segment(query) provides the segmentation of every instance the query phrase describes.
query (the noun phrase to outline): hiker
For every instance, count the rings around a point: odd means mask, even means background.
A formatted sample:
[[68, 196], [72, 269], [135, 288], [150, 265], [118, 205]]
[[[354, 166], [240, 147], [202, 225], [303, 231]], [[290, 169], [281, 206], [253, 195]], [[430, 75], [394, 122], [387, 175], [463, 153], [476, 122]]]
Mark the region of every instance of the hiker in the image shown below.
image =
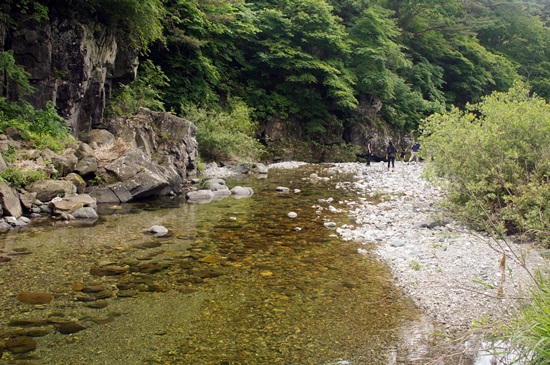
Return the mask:
[[418, 163], [418, 153], [420, 148], [420, 144], [415, 142], [411, 149], [411, 156], [407, 164], [411, 164], [410, 163], [414, 158], [416, 163], [417, 161]]
[[397, 150], [392, 141], [390, 141], [386, 151], [387, 152], [386, 156], [388, 163], [388, 167], [387, 169], [389, 172], [390, 166], [391, 163], [392, 171], [394, 171], [395, 160], [397, 152]]
[[373, 136], [369, 136], [367, 143], [367, 161], [366, 165], [369, 166], [370, 166], [371, 161], [373, 153], [374, 147], [374, 138]]

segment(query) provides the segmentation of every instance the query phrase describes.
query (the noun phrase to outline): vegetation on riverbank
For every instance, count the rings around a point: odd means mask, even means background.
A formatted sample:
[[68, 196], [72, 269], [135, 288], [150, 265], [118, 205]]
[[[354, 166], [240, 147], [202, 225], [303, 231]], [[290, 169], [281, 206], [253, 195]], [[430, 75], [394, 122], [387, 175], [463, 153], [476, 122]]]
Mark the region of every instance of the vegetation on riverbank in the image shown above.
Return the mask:
[[[421, 141], [424, 157], [430, 160], [427, 176], [444, 184], [449, 196], [444, 205], [448, 212], [469, 225], [489, 232], [498, 239], [514, 234], [530, 242], [537, 242], [548, 248], [550, 244], [550, 114], [550, 106], [544, 99], [532, 94], [520, 83], [506, 93], [496, 92], [474, 105], [469, 105], [465, 111], [454, 109], [446, 114], [435, 114], [425, 121]], [[550, 354], [550, 287], [547, 273], [540, 272], [533, 276], [533, 285], [520, 312], [503, 327], [497, 327], [498, 337], [507, 340], [511, 347], [512, 357], [527, 359], [529, 364], [549, 364]]]

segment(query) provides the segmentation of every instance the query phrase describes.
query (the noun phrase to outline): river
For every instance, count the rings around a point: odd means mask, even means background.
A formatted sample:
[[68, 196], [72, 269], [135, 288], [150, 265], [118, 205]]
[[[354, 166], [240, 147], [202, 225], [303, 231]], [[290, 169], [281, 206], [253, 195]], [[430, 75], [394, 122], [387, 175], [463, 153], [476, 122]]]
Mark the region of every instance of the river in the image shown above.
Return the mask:
[[[369, 248], [356, 242], [344, 242], [324, 223], [353, 224], [346, 212], [347, 203], [358, 199], [357, 193], [347, 189], [336, 189], [336, 183], [354, 178], [344, 175], [328, 180], [308, 178], [313, 171], [323, 175], [318, 166], [307, 165], [294, 170], [271, 170], [268, 177], [260, 179], [255, 174], [225, 179], [228, 186], [251, 186], [255, 193], [252, 197], [237, 199], [230, 197], [205, 204], [189, 204], [177, 197], [144, 203], [99, 207], [101, 219], [93, 224], [84, 224], [48, 221], [10, 232], [0, 237], [0, 255], [12, 260], [0, 263], [1, 306], [0, 328], [4, 341], [21, 335], [36, 341], [36, 350], [19, 354], [5, 350], [2, 359], [24, 361], [29, 364], [125, 364], [351, 364], [389, 364], [408, 357], [402, 350], [402, 330], [419, 317], [419, 310], [393, 283], [388, 267], [372, 254], [358, 254], [358, 247]], [[52, 294], [53, 300], [46, 304], [25, 304], [18, 299], [24, 292]], [[170, 230], [167, 235], [158, 238], [146, 232], [152, 225], [162, 225]], [[278, 186], [290, 187], [290, 193], [276, 192]], [[289, 218], [288, 212], [297, 212], [297, 218]]]

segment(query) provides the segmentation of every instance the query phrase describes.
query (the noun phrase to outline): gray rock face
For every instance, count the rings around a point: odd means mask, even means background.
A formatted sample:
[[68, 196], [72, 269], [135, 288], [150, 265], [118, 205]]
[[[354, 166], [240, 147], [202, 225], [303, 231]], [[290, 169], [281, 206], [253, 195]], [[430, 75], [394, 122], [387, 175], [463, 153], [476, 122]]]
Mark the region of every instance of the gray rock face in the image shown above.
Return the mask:
[[27, 98], [33, 106], [41, 108], [49, 101], [54, 101], [59, 112], [67, 121], [76, 136], [102, 122], [105, 100], [110, 91], [114, 80], [131, 81], [135, 76], [137, 55], [132, 55], [118, 46], [113, 31], [104, 25], [80, 22], [70, 17], [59, 18], [52, 13], [47, 21], [39, 22], [25, 14], [14, 15], [17, 25], [14, 31], [7, 30], [6, 43], [10, 45], [17, 63], [22, 65], [30, 75], [31, 82], [37, 91]]
[[197, 171], [198, 145], [196, 139], [196, 126], [188, 121], [169, 113], [161, 113], [142, 108], [136, 116], [124, 117], [104, 121], [106, 128], [132, 147], [138, 148], [151, 157], [152, 162], [167, 169], [171, 169], [177, 173], [179, 179], [196, 175]]
[[36, 198], [43, 202], [49, 201], [58, 196], [65, 197], [75, 195], [77, 190], [75, 186], [72, 182], [63, 180], [42, 180], [33, 183], [26, 187], [26, 190], [32, 193], [36, 193]]
[[17, 218], [21, 216], [23, 212], [22, 211], [22, 207], [17, 193], [14, 188], [9, 187], [5, 182], [0, 182], [0, 202], [3, 208], [4, 212], [8, 214]]

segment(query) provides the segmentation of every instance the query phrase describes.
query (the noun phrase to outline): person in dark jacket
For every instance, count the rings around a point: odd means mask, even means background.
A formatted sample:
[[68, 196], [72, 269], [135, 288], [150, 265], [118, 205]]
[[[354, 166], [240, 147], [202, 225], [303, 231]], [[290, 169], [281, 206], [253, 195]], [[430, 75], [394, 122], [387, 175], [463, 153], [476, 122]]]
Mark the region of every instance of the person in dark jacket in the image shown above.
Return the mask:
[[373, 136], [369, 136], [367, 143], [367, 161], [366, 165], [369, 166], [370, 166], [371, 161], [373, 153], [374, 147], [374, 138]]
[[414, 159], [416, 163], [417, 162], [419, 161], [418, 158], [418, 153], [420, 148], [420, 144], [418, 143], [416, 143], [412, 146], [411, 151], [411, 155], [409, 160], [407, 164], [408, 164]]
[[390, 166], [391, 163], [392, 171], [394, 171], [395, 160], [397, 152], [397, 150], [395, 146], [394, 147], [393, 142], [390, 141], [386, 151], [387, 152], [386, 156], [388, 163], [388, 167], [387, 169], [389, 172]]

